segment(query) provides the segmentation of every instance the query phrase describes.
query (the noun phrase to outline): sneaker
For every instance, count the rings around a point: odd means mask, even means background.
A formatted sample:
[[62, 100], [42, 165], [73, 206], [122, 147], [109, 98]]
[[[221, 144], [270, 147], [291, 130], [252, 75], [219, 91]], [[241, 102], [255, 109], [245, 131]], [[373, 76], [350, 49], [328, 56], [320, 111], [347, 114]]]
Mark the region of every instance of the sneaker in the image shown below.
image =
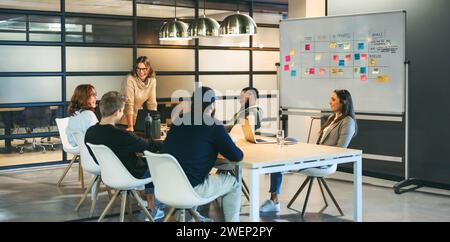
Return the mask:
[[[194, 212], [200, 220], [202, 222], [214, 222], [214, 220], [212, 218], [206, 217], [200, 214], [197, 210], [193, 210]], [[192, 222], [195, 222], [195, 219], [193, 217], [188, 221]]]
[[275, 203], [272, 200], [268, 199], [270, 200], [266, 200], [260, 208], [260, 212], [280, 212], [281, 208], [281, 207], [279, 202]]
[[[155, 221], [164, 217], [165, 215], [164, 211], [158, 208], [151, 209], [147, 208], [148, 211], [153, 218], [154, 222]], [[146, 217], [145, 216], [145, 221], [149, 221], [150, 220]]]

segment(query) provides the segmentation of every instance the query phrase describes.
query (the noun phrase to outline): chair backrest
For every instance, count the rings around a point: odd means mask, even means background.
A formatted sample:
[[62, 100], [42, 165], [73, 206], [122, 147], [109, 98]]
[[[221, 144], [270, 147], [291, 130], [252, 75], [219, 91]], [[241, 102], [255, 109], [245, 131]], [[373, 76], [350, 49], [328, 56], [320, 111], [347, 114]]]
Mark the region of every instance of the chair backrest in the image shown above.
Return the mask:
[[178, 162], [172, 155], [166, 154], [156, 154], [148, 151], [144, 151], [145, 156], [148, 164], [155, 188], [155, 195], [158, 200], [172, 207], [179, 208], [186, 208], [204, 204], [205, 198], [200, 198], [193, 188]]
[[90, 154], [84, 142], [85, 138], [85, 135], [80, 132], [77, 131], [73, 131], [73, 136], [78, 147], [79, 147], [80, 153], [81, 162], [82, 164], [83, 170], [96, 175], [100, 175], [100, 168], [99, 166], [94, 160]]
[[104, 145], [96, 145], [87, 143], [94, 155], [100, 167], [102, 177], [102, 181], [108, 186], [117, 189], [124, 190], [128, 190], [143, 185], [140, 179], [136, 179], [136, 178], [132, 176], [123, 164], [110, 148]]
[[63, 147], [64, 151], [68, 152], [69, 153], [73, 153], [78, 154], [79, 152], [79, 148], [77, 147], [73, 147], [69, 142], [67, 137], [67, 133], [66, 133], [69, 122], [70, 117], [65, 117], [67, 118], [63, 118], [55, 119], [60, 137]]

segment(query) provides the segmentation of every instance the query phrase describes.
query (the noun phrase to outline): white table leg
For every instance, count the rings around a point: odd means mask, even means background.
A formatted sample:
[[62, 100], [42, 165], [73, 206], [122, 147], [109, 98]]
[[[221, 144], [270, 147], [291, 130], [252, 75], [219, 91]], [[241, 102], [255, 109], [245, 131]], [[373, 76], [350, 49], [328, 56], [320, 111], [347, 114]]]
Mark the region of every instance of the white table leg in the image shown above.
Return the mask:
[[362, 222], [362, 156], [359, 156], [357, 160], [355, 161], [353, 167], [354, 181], [354, 221], [358, 222]]
[[250, 221], [253, 222], [259, 222], [259, 175], [255, 169], [249, 169], [249, 179], [250, 199], [250, 213], [249, 211], [250, 217]]

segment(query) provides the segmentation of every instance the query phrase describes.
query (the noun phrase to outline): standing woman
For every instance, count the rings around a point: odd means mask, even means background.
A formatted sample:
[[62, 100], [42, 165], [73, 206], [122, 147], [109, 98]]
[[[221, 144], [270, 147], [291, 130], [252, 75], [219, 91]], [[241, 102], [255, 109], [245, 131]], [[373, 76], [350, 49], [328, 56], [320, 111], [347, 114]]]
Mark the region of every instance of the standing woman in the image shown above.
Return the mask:
[[[332, 113], [327, 119], [327, 121], [323, 124], [319, 133], [319, 137], [316, 144], [340, 147], [344, 148], [348, 147], [349, 143], [356, 134], [357, 130], [357, 127], [354, 109], [351, 94], [345, 88], [340, 90], [334, 90], [330, 98], [330, 109]], [[271, 195], [269, 199], [264, 202], [260, 209], [261, 212], [280, 212], [280, 204], [278, 201], [278, 194], [279, 196], [282, 180], [282, 173], [271, 173], [270, 192]], [[318, 168], [322, 169], [326, 169], [330, 166], [325, 166]]]
[[122, 84], [122, 92], [126, 97], [124, 115], [120, 122], [121, 125], [126, 125], [126, 131], [134, 131], [134, 126], [138, 111], [146, 101], [147, 105], [147, 109], [155, 111], [157, 110], [156, 93], [156, 85], [155, 72], [152, 67], [149, 58], [145, 56], [139, 56], [136, 61], [132, 72]]
[[85, 134], [88, 128], [99, 122], [95, 114], [96, 102], [97, 93], [94, 86], [89, 84], [83, 84], [78, 86], [77, 86], [71, 98], [68, 109], [68, 112], [70, 116], [66, 132], [68, 141], [72, 146], [76, 147], [77, 145], [74, 138], [72, 134], [76, 131]]

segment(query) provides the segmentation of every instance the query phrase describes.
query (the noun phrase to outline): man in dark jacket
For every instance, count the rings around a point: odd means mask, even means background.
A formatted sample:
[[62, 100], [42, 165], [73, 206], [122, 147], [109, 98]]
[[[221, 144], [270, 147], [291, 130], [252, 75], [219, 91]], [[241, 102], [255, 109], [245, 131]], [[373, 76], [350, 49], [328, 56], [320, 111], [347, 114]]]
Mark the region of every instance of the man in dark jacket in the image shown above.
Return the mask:
[[[120, 160], [131, 175], [138, 179], [147, 178], [151, 176], [146, 162], [136, 155], [137, 153], [141, 153], [145, 150], [156, 152], [160, 150], [160, 145], [140, 138], [131, 133], [122, 130], [115, 127], [115, 124], [120, 121], [123, 114], [125, 102], [125, 97], [118, 92], [112, 91], [104, 94], [100, 102], [100, 111], [102, 115], [101, 121], [87, 130], [85, 137], [85, 142], [93, 144], [101, 144], [110, 148]], [[153, 183], [145, 184], [145, 189], [147, 205], [156, 220], [164, 215], [162, 211], [158, 211], [154, 209], [153, 194]], [[88, 147], [90, 153], [93, 158], [97, 162], [90, 148]]]
[[215, 97], [213, 90], [207, 87], [202, 87], [195, 90], [191, 100], [191, 111], [187, 113], [175, 120], [168, 134], [163, 146], [163, 153], [169, 153], [177, 159], [194, 189], [200, 196], [209, 197], [215, 195], [223, 196], [223, 209], [225, 221], [230, 221], [235, 222], [239, 221], [239, 217], [241, 202], [241, 188], [239, 183], [234, 176], [223, 174], [208, 175], [214, 165], [219, 153], [230, 161], [239, 161], [243, 159], [243, 152], [236, 146], [220, 121], [214, 119], [215, 105], [214, 107]]

